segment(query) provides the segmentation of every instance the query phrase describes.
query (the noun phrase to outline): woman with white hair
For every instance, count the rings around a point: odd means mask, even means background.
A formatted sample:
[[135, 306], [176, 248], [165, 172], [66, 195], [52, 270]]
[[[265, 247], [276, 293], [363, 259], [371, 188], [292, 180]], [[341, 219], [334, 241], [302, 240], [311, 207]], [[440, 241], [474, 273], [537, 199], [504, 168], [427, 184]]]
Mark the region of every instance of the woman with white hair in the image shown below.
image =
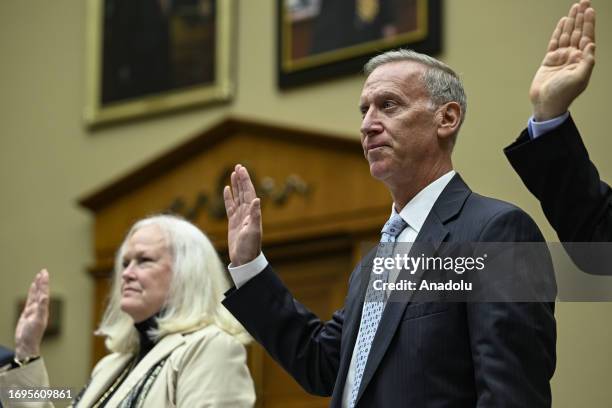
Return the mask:
[[[245, 345], [249, 338], [242, 327], [221, 305], [222, 293], [230, 286], [219, 258], [208, 238], [194, 225], [175, 216], [157, 215], [139, 221], [133, 225], [117, 253], [112, 291], [105, 314], [96, 334], [106, 336], [105, 344], [112, 353], [100, 360], [94, 369], [89, 382], [72, 402], [74, 407], [252, 407], [255, 399], [253, 383], [246, 365]], [[45, 386], [49, 384], [43, 359], [40, 355], [40, 343], [48, 318], [49, 274], [44, 269], [36, 277], [30, 288], [26, 305], [16, 328], [15, 362], [12, 369], [0, 374], [0, 387]]]

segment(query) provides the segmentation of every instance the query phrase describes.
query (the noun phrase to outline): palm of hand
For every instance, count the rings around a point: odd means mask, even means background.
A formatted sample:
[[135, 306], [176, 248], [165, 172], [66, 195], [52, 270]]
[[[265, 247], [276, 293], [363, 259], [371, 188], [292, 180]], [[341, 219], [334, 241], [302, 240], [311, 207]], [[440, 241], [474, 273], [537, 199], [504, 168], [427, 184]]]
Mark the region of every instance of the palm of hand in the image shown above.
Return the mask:
[[595, 12], [590, 6], [590, 0], [582, 0], [572, 6], [567, 16], [560, 19], [551, 37], [545, 57], [532, 82], [529, 95], [534, 108], [534, 115], [537, 120], [547, 120], [561, 115], [567, 111], [570, 105], [577, 96], [582, 93], [588, 84], [595, 61], [594, 57], [595, 45], [594, 41], [595, 35]]
[[42, 270], [35, 278], [29, 289], [26, 304], [18, 322], [15, 332], [16, 353], [17, 357], [22, 358], [40, 354], [40, 344], [45, 330], [47, 326], [49, 312], [48, 308], [49, 298], [49, 278], [47, 270]]
[[20, 317], [15, 332], [16, 344], [24, 343], [32, 346], [26, 347], [29, 353], [37, 354], [34, 349], [38, 348], [33, 346], [37, 344], [41, 342], [44, 331], [47, 325], [47, 314], [42, 314], [37, 311], [38, 307], [35, 305], [31, 305], [26, 307]]
[[223, 192], [225, 206], [228, 218], [228, 246], [231, 263], [235, 266], [239, 266], [256, 258], [261, 250], [261, 239], [262, 229], [260, 201], [257, 197], [254, 187], [247, 170], [241, 165], [237, 165], [231, 175], [231, 183], [232, 187], [226, 186]]
[[239, 259], [240, 255], [239, 250], [250, 243], [257, 232], [255, 227], [252, 222], [249, 214], [250, 204], [246, 203], [242, 203], [237, 206], [229, 217], [228, 224], [228, 242], [230, 246], [229, 250], [231, 259]]
[[530, 98], [534, 104], [543, 103], [549, 103], [555, 100], [559, 100], [560, 104], [567, 105], [584, 90], [588, 82], [588, 78], [585, 80], [583, 71], [580, 66], [586, 63], [582, 50], [567, 47], [557, 49], [547, 53], [533, 80], [530, 91]]

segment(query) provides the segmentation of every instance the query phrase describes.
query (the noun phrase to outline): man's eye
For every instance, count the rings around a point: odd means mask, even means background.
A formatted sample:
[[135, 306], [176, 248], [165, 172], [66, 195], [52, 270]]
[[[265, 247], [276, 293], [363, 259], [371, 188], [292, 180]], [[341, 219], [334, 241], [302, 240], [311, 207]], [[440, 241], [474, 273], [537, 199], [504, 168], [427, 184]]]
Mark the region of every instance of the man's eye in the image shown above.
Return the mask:
[[153, 258], [145, 257], [139, 257], [138, 260], [139, 263], [145, 263], [154, 261], [151, 259]]
[[388, 100], [383, 102], [383, 107], [384, 109], [388, 109], [392, 108], [396, 106], [395, 102], [390, 100]]
[[130, 261], [128, 260], [123, 260], [122, 262], [122, 266], [124, 269], [128, 267], [130, 263]]

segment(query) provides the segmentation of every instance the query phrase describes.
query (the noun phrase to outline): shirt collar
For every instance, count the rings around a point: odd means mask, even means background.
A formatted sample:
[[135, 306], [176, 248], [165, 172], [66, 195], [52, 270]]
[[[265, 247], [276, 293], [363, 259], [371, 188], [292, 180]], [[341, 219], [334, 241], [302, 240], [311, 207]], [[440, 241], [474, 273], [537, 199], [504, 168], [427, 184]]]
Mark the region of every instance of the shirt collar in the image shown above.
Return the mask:
[[[456, 173], [453, 169], [434, 181], [424, 188], [406, 204], [399, 214], [408, 225], [418, 233], [438, 198], [446, 186]], [[393, 203], [391, 216], [397, 214]]]

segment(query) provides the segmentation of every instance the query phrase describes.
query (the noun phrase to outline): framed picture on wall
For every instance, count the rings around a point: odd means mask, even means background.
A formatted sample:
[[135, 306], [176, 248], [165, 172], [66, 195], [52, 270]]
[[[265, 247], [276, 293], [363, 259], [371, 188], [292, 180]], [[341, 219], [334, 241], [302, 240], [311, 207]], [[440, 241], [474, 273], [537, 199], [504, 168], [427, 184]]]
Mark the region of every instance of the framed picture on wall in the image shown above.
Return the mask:
[[278, 80], [280, 88], [287, 88], [341, 75], [358, 73], [370, 57], [383, 51], [401, 47], [406, 47], [429, 54], [437, 54], [441, 49], [441, 0], [277, 0], [278, 16]]
[[227, 100], [231, 98], [233, 91], [230, 62], [232, 0], [88, 0], [87, 15], [87, 46], [86, 105], [84, 116], [87, 124], [92, 125], [155, 114], [194, 105]]

